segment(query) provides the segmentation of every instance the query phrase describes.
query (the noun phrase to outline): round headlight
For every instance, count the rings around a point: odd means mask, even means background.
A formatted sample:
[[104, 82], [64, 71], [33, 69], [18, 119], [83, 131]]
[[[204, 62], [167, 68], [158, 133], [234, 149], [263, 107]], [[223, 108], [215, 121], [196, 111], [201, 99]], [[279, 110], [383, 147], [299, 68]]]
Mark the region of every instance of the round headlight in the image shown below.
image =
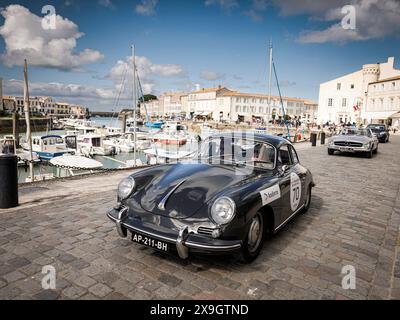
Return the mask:
[[134, 178], [130, 177], [127, 177], [120, 182], [118, 188], [118, 196], [120, 200], [124, 200], [128, 198], [133, 192], [136, 186], [136, 184]]
[[231, 199], [227, 197], [221, 197], [216, 200], [212, 206], [211, 211], [211, 216], [214, 222], [218, 224], [219, 225], [223, 225], [229, 223], [234, 218], [235, 212], [235, 202]]

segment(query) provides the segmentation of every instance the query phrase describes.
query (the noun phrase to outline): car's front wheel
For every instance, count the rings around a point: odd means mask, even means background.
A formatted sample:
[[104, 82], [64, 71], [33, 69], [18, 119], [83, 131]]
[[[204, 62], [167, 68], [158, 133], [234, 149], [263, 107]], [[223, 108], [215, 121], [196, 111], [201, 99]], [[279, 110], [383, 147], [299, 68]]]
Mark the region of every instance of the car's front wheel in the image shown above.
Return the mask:
[[368, 158], [372, 158], [373, 156], [373, 150], [369, 150], [371, 151], [366, 152], [366, 157]]
[[255, 260], [259, 254], [263, 246], [264, 238], [265, 234], [264, 221], [264, 217], [259, 211], [251, 220], [248, 232], [241, 249], [241, 258], [244, 262], [249, 263]]
[[333, 155], [334, 154], [334, 150], [332, 149], [328, 149], [328, 155]]

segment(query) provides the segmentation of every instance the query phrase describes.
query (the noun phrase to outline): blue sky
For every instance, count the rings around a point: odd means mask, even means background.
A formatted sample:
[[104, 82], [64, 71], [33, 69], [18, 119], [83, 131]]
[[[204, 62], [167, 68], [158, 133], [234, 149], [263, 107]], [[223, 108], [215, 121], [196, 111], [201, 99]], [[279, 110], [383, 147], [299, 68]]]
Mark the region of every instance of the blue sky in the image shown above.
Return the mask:
[[[331, 1], [291, 0], [181, 0], [140, 0], [136, 1], [108, 0], [79, 1], [75, 0], [54, 1], [0, 1], [2, 12], [0, 19], [0, 76], [4, 78], [5, 94], [22, 94], [22, 64], [25, 56], [30, 64], [30, 78], [32, 95], [47, 94], [63, 101], [83, 104], [94, 110], [112, 110], [125, 68], [129, 70], [127, 58], [130, 54], [130, 43], [136, 44], [140, 76], [146, 91], [158, 94], [168, 90], [183, 91], [193, 90], [196, 84], [206, 87], [222, 84], [232, 89], [248, 92], [267, 93], [268, 43], [271, 38], [274, 44], [274, 56], [283, 95], [317, 100], [319, 83], [356, 70], [364, 63], [385, 62], [388, 56], [399, 58], [400, 4], [395, 0], [382, 0], [367, 4], [372, 0], [335, 0]], [[43, 16], [42, 7], [48, 4], [53, 5], [58, 16], [56, 30], [43, 30], [38, 23]], [[340, 11], [345, 4], [352, 4], [356, 11], [356, 30], [346, 30], [336, 27], [344, 16]], [[129, 105], [130, 85], [123, 92], [122, 104]]]

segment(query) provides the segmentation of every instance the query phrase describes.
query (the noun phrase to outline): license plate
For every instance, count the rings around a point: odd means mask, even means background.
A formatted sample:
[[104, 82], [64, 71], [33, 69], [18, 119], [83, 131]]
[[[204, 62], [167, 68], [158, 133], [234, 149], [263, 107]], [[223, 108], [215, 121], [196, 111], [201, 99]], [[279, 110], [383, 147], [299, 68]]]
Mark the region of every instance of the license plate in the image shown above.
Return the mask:
[[340, 148], [340, 151], [345, 152], [353, 152], [353, 149], [351, 148]]
[[132, 233], [132, 241], [146, 246], [149, 247], [157, 249], [161, 251], [168, 251], [168, 243], [162, 241], [146, 236], [133, 232]]

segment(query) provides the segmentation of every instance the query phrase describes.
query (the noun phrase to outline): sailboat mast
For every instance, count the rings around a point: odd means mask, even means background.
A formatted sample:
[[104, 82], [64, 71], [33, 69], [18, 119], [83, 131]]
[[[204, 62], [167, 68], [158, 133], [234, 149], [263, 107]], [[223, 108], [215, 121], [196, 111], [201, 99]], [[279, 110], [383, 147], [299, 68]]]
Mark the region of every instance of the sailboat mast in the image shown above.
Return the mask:
[[27, 61], [25, 58], [24, 63], [24, 107], [26, 123], [27, 131], [26, 133], [29, 150], [29, 161], [30, 159], [29, 165], [31, 181], [34, 182], [34, 173], [32, 159], [33, 161], [32, 142], [31, 132], [30, 119], [30, 106], [29, 97], [28, 76], [28, 72]]
[[271, 93], [272, 75], [272, 71], [273, 53], [273, 49], [272, 42], [270, 39], [269, 48], [269, 82], [268, 86], [269, 94], [268, 104], [270, 107], [271, 103]]
[[137, 131], [136, 133], [137, 127], [137, 103], [136, 82], [136, 68], [135, 51], [135, 47], [136, 46], [132, 45], [132, 52], [133, 72], [133, 106], [134, 126], [134, 165], [136, 168], [137, 158]]

